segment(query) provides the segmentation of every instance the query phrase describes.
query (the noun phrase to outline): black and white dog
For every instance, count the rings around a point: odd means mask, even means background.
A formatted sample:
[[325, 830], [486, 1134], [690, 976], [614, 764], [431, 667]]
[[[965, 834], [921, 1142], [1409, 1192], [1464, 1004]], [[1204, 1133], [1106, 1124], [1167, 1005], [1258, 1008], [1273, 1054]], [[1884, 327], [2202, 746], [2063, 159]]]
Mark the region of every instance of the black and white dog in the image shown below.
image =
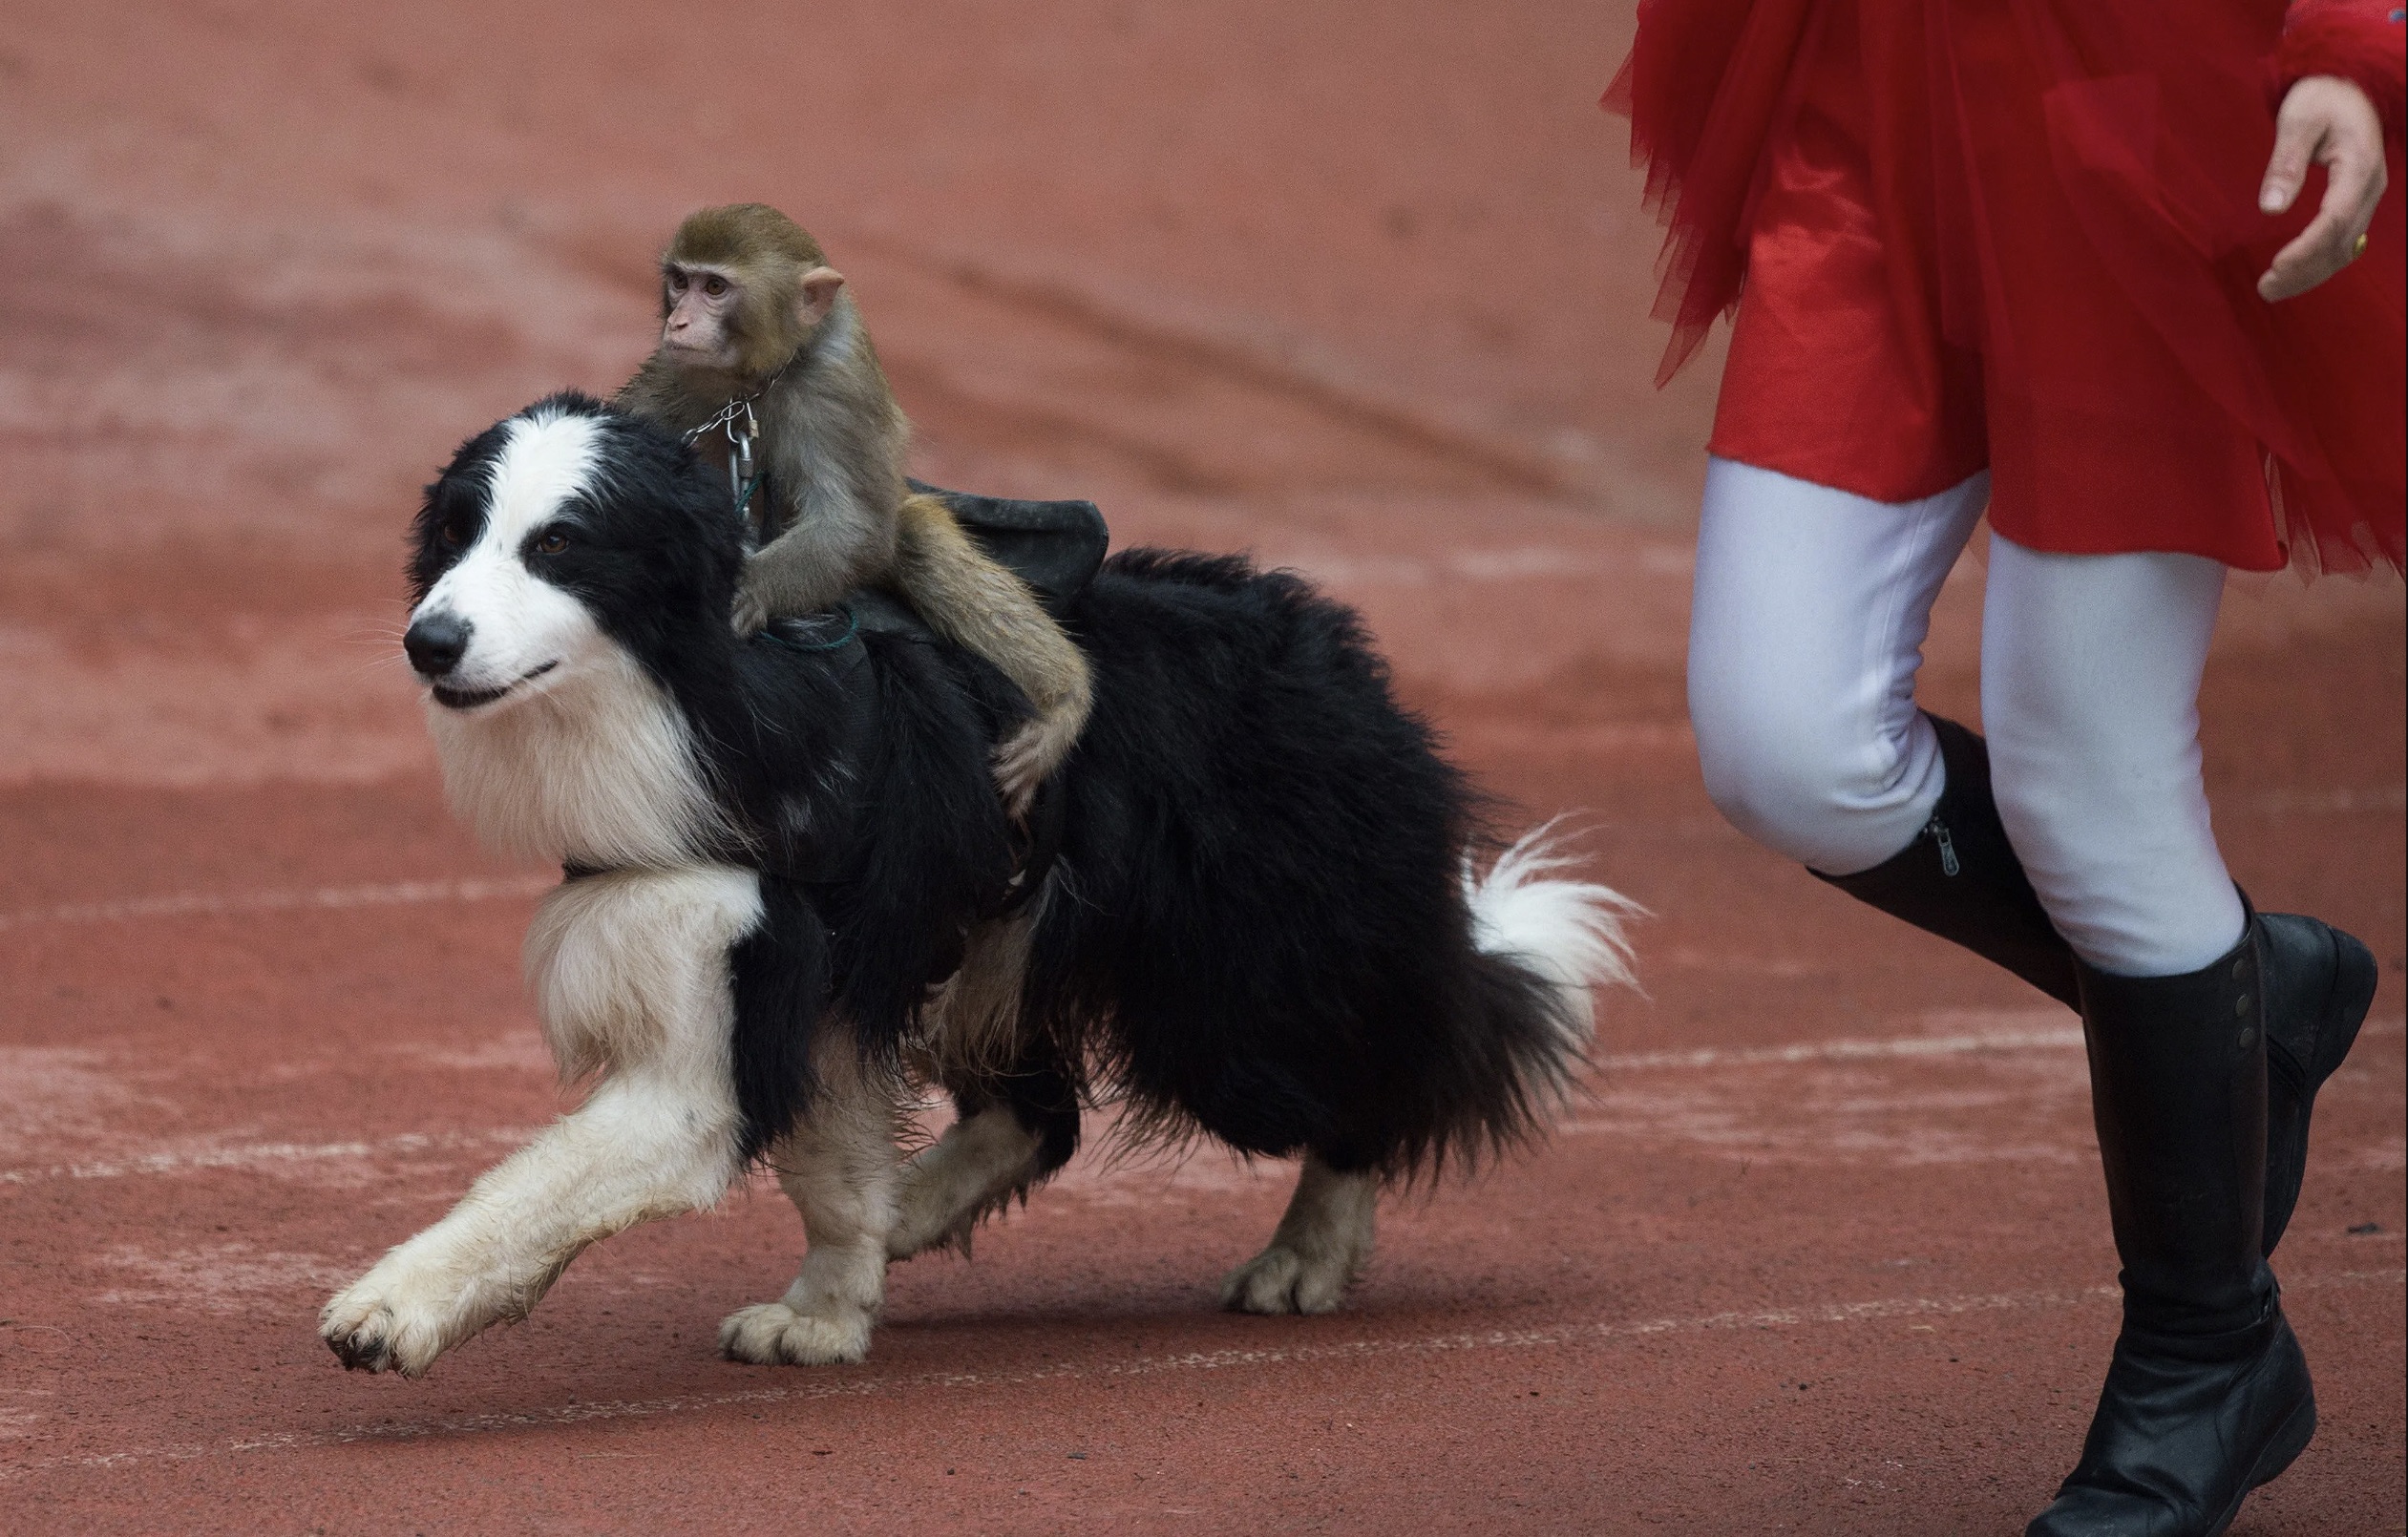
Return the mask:
[[[1503, 852], [1481, 878], [1475, 796], [1391, 692], [1357, 619], [1295, 578], [1227, 558], [1147, 551], [1118, 555], [1061, 612], [1094, 665], [1094, 715], [1040, 816], [1054, 856], [1032, 864], [993, 791], [988, 754], [1024, 707], [998, 673], [902, 624], [863, 623], [860, 605], [739, 641], [727, 619], [742, 549], [724, 490], [676, 439], [576, 394], [549, 398], [470, 440], [430, 490], [418, 524], [409, 637], [453, 804], [493, 845], [571, 869], [530, 927], [525, 966], [547, 1042], [565, 1078], [592, 1080], [582, 1105], [478, 1180], [451, 1215], [399, 1246], [325, 1307], [321, 1332], [348, 1366], [415, 1374], [495, 1320], [524, 1316], [582, 1246], [649, 1218], [712, 1206], [752, 1159], [766, 1158], [804, 1217], [809, 1253], [783, 1298], [740, 1310], [721, 1330], [727, 1355], [758, 1363], [857, 1361], [866, 1353], [889, 1262], [966, 1236], [981, 1217], [1056, 1172], [1073, 1152], [1091, 1079], [1140, 1134], [1208, 1133], [1248, 1155], [1302, 1155], [1302, 1178], [1269, 1247], [1227, 1278], [1227, 1305], [1265, 1313], [1332, 1309], [1369, 1252], [1379, 1187], [1533, 1135], [1585, 1048], [1591, 983], [1627, 981], [1623, 898], [1570, 877], [1536, 836]], [[898, 1156], [898, 1111], [915, 1078], [951, 1091], [960, 1119], [908, 1162]]]

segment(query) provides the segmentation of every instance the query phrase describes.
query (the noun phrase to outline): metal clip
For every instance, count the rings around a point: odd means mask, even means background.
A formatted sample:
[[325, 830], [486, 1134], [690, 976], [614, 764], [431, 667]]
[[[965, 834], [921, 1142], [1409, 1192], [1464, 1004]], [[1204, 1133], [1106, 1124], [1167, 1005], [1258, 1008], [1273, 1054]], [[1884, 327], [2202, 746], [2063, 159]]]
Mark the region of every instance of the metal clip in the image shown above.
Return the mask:
[[729, 425], [729, 435], [731, 447], [729, 463], [730, 489], [738, 513], [742, 515], [749, 486], [752, 480], [753, 461], [753, 433], [739, 434], [732, 420]]

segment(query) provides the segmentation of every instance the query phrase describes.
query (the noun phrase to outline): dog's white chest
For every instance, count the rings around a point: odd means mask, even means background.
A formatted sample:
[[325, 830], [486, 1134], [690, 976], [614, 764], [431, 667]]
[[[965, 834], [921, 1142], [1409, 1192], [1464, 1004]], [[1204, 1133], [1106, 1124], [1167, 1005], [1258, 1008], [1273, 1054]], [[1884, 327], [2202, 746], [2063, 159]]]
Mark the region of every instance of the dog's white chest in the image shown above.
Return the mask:
[[516, 856], [602, 867], [666, 867], [691, 863], [721, 823], [686, 725], [660, 686], [630, 660], [615, 654], [538, 695], [487, 717], [429, 705], [430, 727], [438, 747], [449, 801], [489, 845]]

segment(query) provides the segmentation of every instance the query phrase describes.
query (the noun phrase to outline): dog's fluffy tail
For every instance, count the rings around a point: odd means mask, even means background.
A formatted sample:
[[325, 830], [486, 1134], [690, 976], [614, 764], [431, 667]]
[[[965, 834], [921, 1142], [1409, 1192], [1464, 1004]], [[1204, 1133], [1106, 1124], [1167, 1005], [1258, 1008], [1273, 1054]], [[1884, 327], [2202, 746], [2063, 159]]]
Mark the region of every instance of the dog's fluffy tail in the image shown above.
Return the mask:
[[1528, 832], [1499, 855], [1484, 877], [1477, 875], [1468, 855], [1461, 877], [1471, 916], [1475, 947], [1485, 956], [1519, 968], [1541, 981], [1559, 1057], [1553, 1075], [1569, 1073], [1588, 1045], [1594, 1026], [1592, 989], [1605, 985], [1637, 986], [1625, 921], [1647, 912], [1639, 904], [1601, 884], [1562, 875], [1580, 862], [1563, 852], [1556, 820]]

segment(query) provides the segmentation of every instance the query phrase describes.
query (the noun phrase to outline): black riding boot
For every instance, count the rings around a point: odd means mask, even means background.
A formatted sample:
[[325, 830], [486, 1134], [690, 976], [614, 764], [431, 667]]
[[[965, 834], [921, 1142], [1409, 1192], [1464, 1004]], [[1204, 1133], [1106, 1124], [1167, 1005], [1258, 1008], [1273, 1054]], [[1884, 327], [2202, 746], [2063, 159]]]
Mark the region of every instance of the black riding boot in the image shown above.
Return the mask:
[[2279, 1292], [2261, 1253], [2267, 1117], [2267, 1065], [2258, 921], [2252, 917], [2236, 948], [2203, 971], [2171, 979], [2124, 979], [2078, 965], [2096, 1120], [2124, 1290], [2123, 1324], [2079, 1465], [2026, 1537], [2214, 1537], [2228, 1528], [2249, 1491], [2281, 1473], [2313, 1435], [2315, 1412], [2307, 1364], [2279, 1306]]
[[1942, 794], [1924, 829], [1908, 848], [1872, 869], [1845, 876], [1816, 875], [1867, 904], [1990, 959], [2072, 1009], [2080, 1009], [2073, 953], [2049, 920], [2006, 835], [1992, 794], [1987, 747], [1982, 737], [1953, 721], [1925, 712], [1938, 734], [1945, 773]]
[[2313, 1104], [2317, 1090], [2347, 1056], [2370, 1009], [2378, 982], [2378, 965], [2367, 947], [2352, 936], [2306, 916], [2260, 915], [2257, 925], [2266, 993], [2268, 1063], [2268, 1145], [2263, 1250], [2270, 1257], [2291, 1220], [2303, 1181]]
[[[1817, 876], [1867, 904], [1988, 958], [2077, 1011], [2076, 958], [2051, 924], [2010, 844], [1993, 799], [1986, 742], [1965, 726], [1927, 712], [1938, 735], [1945, 771], [1944, 790], [1931, 819], [1912, 844], [1878, 867], [1847, 876]], [[2347, 1054], [2376, 993], [2377, 966], [2363, 943], [2313, 918], [2271, 914], [2260, 920], [2267, 992], [2266, 1033], [2271, 1069], [2263, 1252], [2271, 1256], [2289, 1221], [2302, 1185], [2313, 1095]]]

